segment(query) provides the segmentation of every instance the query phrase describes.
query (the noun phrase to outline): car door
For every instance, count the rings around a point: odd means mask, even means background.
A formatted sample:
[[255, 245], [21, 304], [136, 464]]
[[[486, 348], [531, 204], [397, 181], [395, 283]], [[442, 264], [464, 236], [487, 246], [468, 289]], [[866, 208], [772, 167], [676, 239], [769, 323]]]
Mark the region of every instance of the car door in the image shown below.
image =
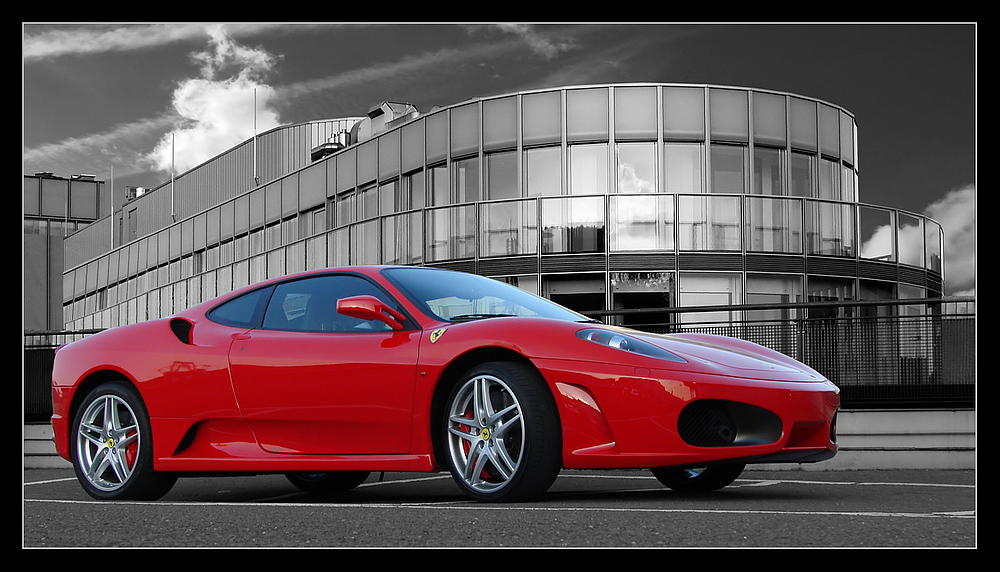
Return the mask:
[[293, 280], [276, 285], [266, 308], [261, 327], [236, 336], [230, 352], [232, 382], [241, 411], [262, 447], [271, 452], [294, 454], [396, 454], [409, 452], [412, 408], [420, 335], [412, 321], [407, 322], [402, 330], [394, 331], [381, 321], [366, 321], [336, 313], [337, 300], [356, 295], [373, 295], [396, 309], [400, 306], [376, 284], [357, 274], [328, 274]]

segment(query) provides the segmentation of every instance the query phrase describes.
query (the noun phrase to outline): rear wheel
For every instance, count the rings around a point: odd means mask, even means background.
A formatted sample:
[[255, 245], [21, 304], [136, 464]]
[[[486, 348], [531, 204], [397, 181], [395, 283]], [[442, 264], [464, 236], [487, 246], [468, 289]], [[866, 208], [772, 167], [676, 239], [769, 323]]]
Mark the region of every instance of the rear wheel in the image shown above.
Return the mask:
[[73, 428], [76, 440], [70, 454], [77, 477], [83, 487], [92, 497], [102, 500], [154, 500], [166, 494], [176, 481], [176, 477], [153, 471], [152, 436], [147, 412], [138, 394], [130, 387], [117, 383], [107, 383], [92, 390], [84, 399], [74, 419]]
[[456, 482], [465, 493], [479, 501], [511, 501], [524, 500], [544, 493], [551, 485], [561, 468], [561, 433], [555, 404], [546, 384], [534, 370], [521, 364], [509, 362], [494, 362], [475, 367], [464, 375], [451, 392], [447, 404], [444, 432], [449, 468]]
[[357, 487], [368, 478], [371, 472], [357, 471], [339, 471], [335, 472], [314, 473], [304, 472], [287, 473], [286, 478], [294, 485], [304, 491], [319, 494], [331, 494], [345, 492]]
[[665, 467], [651, 469], [654, 476], [664, 485], [678, 492], [699, 493], [714, 491], [726, 487], [737, 479], [745, 468], [745, 464], [725, 464], [696, 468], [689, 468], [685, 469]]

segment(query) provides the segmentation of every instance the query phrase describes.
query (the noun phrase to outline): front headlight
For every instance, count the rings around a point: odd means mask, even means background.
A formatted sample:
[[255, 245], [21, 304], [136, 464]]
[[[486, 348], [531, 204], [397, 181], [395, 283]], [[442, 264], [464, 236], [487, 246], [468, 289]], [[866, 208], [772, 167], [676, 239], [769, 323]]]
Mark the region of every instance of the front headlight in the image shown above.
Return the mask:
[[600, 345], [648, 357], [678, 362], [687, 362], [684, 359], [662, 348], [636, 338], [618, 332], [597, 328], [579, 330], [576, 335], [582, 339]]

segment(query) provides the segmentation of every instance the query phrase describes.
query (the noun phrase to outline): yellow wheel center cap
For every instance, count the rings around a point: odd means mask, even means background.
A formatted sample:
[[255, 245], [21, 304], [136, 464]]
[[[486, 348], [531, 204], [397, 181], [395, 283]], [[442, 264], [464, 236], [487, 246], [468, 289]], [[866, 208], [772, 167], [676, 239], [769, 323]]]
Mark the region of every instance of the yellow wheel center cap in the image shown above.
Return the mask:
[[107, 445], [109, 448], [113, 448], [115, 443], [113, 437], [112, 439], [108, 439]]
[[488, 428], [483, 428], [481, 432], [481, 438], [484, 440], [488, 440], [490, 437], [490, 432]]

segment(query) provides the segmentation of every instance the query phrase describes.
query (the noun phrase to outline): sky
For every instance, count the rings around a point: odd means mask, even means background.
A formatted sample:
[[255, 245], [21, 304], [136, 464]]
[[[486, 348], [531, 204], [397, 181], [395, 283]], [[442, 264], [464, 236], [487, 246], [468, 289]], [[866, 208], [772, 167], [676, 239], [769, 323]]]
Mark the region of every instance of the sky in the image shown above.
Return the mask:
[[50, 171], [58, 175], [92, 174], [122, 189], [127, 185], [153, 187], [169, 180], [171, 165], [178, 174], [272, 127], [311, 120], [359, 116], [383, 101], [409, 102], [423, 112], [473, 98], [548, 87], [635, 82], [714, 84], [781, 91], [812, 97], [843, 107], [855, 115], [858, 126], [859, 195], [861, 202], [897, 208], [935, 218], [945, 229], [945, 295], [975, 295], [977, 136], [977, 25], [973, 23], [881, 24], [751, 24], [291, 23], [68, 24], [22, 23], [23, 173]]

